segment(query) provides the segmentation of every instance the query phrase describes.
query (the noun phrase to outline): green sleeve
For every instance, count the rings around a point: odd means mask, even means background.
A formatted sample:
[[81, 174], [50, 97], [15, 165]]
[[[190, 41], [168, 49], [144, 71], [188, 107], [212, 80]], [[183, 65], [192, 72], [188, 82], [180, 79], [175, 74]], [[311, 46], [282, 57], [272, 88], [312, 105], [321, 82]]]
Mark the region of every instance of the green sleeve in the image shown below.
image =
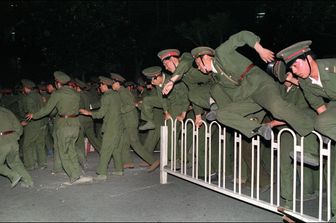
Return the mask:
[[225, 46], [221, 48], [224, 49], [228, 52], [232, 52], [236, 50], [236, 49], [245, 45], [246, 44], [250, 46], [252, 48], [254, 48], [255, 44], [260, 41], [260, 37], [249, 31], [242, 31], [233, 35], [226, 41], [221, 45]]
[[38, 119], [43, 117], [51, 113], [56, 106], [58, 101], [59, 101], [59, 97], [57, 93], [58, 92], [53, 92], [55, 93], [52, 93], [48, 101], [45, 106], [41, 108], [38, 112], [34, 113], [33, 116], [34, 119]]
[[101, 106], [97, 111], [93, 111], [92, 114], [92, 118], [97, 119], [105, 118], [104, 117], [107, 112], [108, 112], [109, 104], [110, 103], [108, 99], [107, 95], [103, 95], [101, 98]]
[[205, 110], [201, 107], [193, 103], [192, 105], [195, 115], [199, 115], [203, 113], [204, 111]]
[[33, 112], [37, 111], [38, 108], [39, 98], [36, 98], [28, 96], [26, 101], [25, 110], [26, 110], [25, 113], [35, 113]]
[[119, 93], [121, 100], [121, 111], [122, 113], [126, 113], [135, 109], [134, 101], [134, 97], [131, 92], [127, 89], [123, 87], [121, 87], [119, 91]]
[[183, 53], [180, 59], [180, 62], [175, 71], [173, 74], [173, 77], [178, 76], [178, 79], [175, 81], [181, 80], [183, 76], [191, 67], [193, 62], [193, 58], [191, 54], [189, 53]]
[[163, 111], [165, 111], [163, 112], [168, 111], [169, 107], [168, 103], [168, 99], [167, 96], [163, 96], [161, 92], [162, 90], [162, 88], [158, 87], [156, 87], [158, 97], [160, 98], [162, 105]]
[[304, 96], [307, 100], [312, 108], [316, 111], [319, 107], [325, 104], [323, 97], [316, 95], [313, 92], [310, 88], [310, 85], [306, 82], [309, 80], [304, 80], [300, 79], [300, 87], [302, 88], [304, 95]]

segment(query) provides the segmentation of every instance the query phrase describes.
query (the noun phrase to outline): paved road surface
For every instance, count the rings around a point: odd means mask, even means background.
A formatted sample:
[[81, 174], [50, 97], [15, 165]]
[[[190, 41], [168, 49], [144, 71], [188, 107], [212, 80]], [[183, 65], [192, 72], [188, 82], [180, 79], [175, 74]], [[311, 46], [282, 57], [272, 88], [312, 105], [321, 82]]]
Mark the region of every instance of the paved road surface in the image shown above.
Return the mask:
[[[159, 182], [159, 169], [151, 173], [147, 173], [145, 168], [126, 169], [124, 176], [108, 176], [108, 180], [104, 182], [81, 185], [62, 185], [69, 180], [66, 175], [51, 175], [52, 157], [48, 157], [48, 168], [44, 170], [36, 170], [30, 172], [35, 182], [35, 187], [30, 189], [20, 187], [10, 188], [10, 183], [7, 178], [0, 176], [0, 220], [5, 222], [12, 221], [41, 221], [45, 222], [52, 221], [88, 221], [92, 222], [103, 221], [114, 221], [119, 222], [123, 221], [150, 222], [211, 222], [282, 222], [281, 216], [271, 212], [250, 205], [170, 175], [168, 177], [168, 184], [162, 186]], [[94, 176], [98, 160], [97, 154], [93, 152], [88, 155], [89, 167], [85, 175]], [[139, 158], [134, 155], [134, 161], [139, 163]], [[112, 169], [112, 164], [110, 164], [110, 172]]]

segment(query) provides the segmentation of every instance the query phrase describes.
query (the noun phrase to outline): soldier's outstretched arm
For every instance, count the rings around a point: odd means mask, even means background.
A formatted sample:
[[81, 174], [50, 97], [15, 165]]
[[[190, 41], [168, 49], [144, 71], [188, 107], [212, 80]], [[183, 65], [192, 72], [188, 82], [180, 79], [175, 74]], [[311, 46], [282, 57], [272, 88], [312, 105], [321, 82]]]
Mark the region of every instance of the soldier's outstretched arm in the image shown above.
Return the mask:
[[258, 42], [256, 42], [254, 48], [258, 53], [262, 60], [266, 63], [270, 62], [274, 60], [274, 52], [272, 52], [272, 51], [262, 47], [262, 45]]

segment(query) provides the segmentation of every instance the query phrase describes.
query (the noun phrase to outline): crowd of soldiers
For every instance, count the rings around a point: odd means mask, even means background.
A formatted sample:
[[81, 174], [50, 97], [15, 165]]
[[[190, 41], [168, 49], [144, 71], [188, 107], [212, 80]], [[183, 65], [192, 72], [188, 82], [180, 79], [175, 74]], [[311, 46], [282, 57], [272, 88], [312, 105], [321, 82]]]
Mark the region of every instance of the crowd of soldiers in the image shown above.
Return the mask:
[[[336, 132], [334, 115], [336, 92], [333, 83], [336, 83], [336, 59], [317, 59], [310, 47], [312, 41], [303, 41], [294, 44], [275, 54], [261, 45], [259, 36], [249, 31], [242, 31], [235, 34], [215, 49], [205, 46], [200, 46], [182, 54], [178, 49], [166, 49], [158, 52], [158, 56], [165, 70], [160, 66], [151, 66], [142, 70], [145, 80], [131, 85], [122, 75], [114, 73], [99, 76], [98, 89], [96, 83], [85, 83], [77, 78], [72, 79], [62, 71], [54, 72], [55, 83], [36, 86], [31, 80], [23, 79], [20, 95], [8, 96], [3, 92], [1, 100], [0, 129], [1, 150], [1, 164], [0, 173], [10, 179], [13, 187], [20, 181], [23, 186], [32, 187], [33, 182], [27, 171], [47, 167], [46, 155], [52, 148], [53, 160], [53, 174], [65, 171], [70, 180], [70, 184], [86, 183], [93, 180], [102, 181], [107, 179], [109, 162], [112, 158], [114, 167], [111, 175], [123, 175], [124, 168], [134, 168], [130, 148], [144, 161], [140, 165], [148, 167], [148, 171], [154, 171], [160, 164], [153, 154], [160, 138], [159, 126], [169, 119], [181, 121], [192, 118], [201, 135], [205, 132], [204, 124], [215, 120], [227, 127], [227, 158], [232, 161], [232, 149], [233, 131], [239, 131], [243, 136], [243, 157], [246, 170], [244, 183], [251, 180], [247, 169], [251, 168], [251, 158], [250, 139], [257, 135], [262, 136], [266, 151], [273, 133], [287, 127], [294, 129], [298, 136], [304, 136], [304, 154], [297, 153], [298, 161], [305, 162], [304, 194], [305, 200], [316, 198], [319, 185], [317, 167], [324, 164], [319, 163], [318, 138], [312, 133], [313, 129], [322, 135], [323, 143], [336, 142]], [[285, 201], [285, 206], [292, 209], [293, 151], [293, 137], [288, 133], [281, 136], [281, 196]], [[100, 158], [95, 177], [81, 176], [81, 169], [86, 169], [85, 136], [97, 151]], [[245, 45], [253, 48], [264, 62], [268, 63], [267, 72], [257, 66], [249, 59], [236, 50]], [[261, 176], [260, 184], [263, 192], [269, 188], [269, 168], [270, 158], [265, 155], [262, 159]], [[199, 149], [198, 176], [204, 179], [205, 140], [199, 137]], [[214, 180], [218, 175], [218, 159], [214, 154], [212, 165]], [[336, 193], [332, 192], [332, 212], [336, 213]], [[226, 175], [233, 172], [233, 163], [226, 162]], [[332, 186], [336, 178], [332, 167]], [[332, 152], [332, 166], [336, 157]], [[21, 160], [19, 150], [21, 150], [23, 164]], [[212, 134], [216, 138], [216, 129]], [[13, 110], [17, 104], [18, 110]]]

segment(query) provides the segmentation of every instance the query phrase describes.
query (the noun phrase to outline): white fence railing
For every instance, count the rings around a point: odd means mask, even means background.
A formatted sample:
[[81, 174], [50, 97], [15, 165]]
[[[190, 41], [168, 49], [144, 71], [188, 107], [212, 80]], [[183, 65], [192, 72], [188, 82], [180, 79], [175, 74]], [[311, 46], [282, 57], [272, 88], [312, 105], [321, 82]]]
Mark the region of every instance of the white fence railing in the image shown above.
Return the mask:
[[[288, 128], [284, 128], [279, 131], [277, 135], [272, 132], [270, 151], [271, 155], [270, 170], [270, 191], [260, 194], [260, 136], [253, 137], [251, 141], [251, 170], [250, 174], [251, 184], [247, 187], [242, 187], [242, 136], [239, 132], [234, 132], [233, 143], [233, 180], [229, 180], [226, 171], [226, 162], [230, 162], [226, 156], [227, 152], [227, 130], [224, 126], [215, 121], [209, 124], [203, 121], [204, 135], [199, 132], [191, 118], [183, 122], [171, 119], [165, 122], [165, 126], [161, 126], [161, 148], [160, 157], [161, 161], [160, 172], [160, 183], [166, 185], [168, 174], [170, 174], [215, 191], [235, 198], [251, 204], [274, 212], [283, 215], [284, 213], [305, 222], [318, 222], [328, 221], [331, 217], [331, 187], [330, 189], [331, 176], [330, 172], [331, 142], [324, 146], [320, 133], [313, 131], [319, 142], [319, 164], [319, 185], [318, 202], [310, 202], [307, 206], [303, 200], [303, 185], [304, 173], [304, 163], [293, 162], [293, 204], [292, 209], [288, 209], [281, 208], [280, 185], [280, 172], [281, 168], [280, 157], [281, 146], [280, 143], [280, 137], [284, 132], [288, 132], [292, 135], [294, 144], [293, 151], [300, 151], [303, 155], [304, 147], [304, 137], [298, 138], [294, 131]], [[205, 142], [204, 146], [204, 178], [200, 179], [198, 175], [199, 151], [203, 148], [199, 148], [199, 137], [204, 137]], [[212, 182], [211, 178], [212, 168], [212, 156], [218, 157], [218, 165], [217, 169], [218, 177], [218, 181]], [[215, 127], [218, 132], [218, 144], [211, 143], [214, 139], [213, 131]], [[218, 154], [213, 154], [214, 149], [214, 145], [218, 145]], [[294, 160], [297, 160], [297, 152], [294, 152]], [[297, 183], [297, 173], [299, 173], [299, 181]], [[324, 188], [326, 188], [326, 192], [323, 194]], [[324, 173], [324, 165], [326, 169]]]

